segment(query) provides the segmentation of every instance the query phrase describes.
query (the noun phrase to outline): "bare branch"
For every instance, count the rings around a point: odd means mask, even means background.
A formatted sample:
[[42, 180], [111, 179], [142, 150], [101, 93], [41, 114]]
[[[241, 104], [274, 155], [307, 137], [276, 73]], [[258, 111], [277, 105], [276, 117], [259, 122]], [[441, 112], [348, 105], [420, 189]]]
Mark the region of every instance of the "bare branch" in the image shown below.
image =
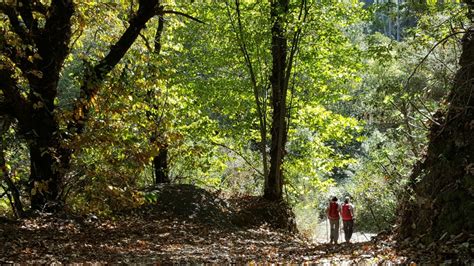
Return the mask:
[[186, 14], [182, 12], [171, 10], [164, 10], [160, 13], [165, 14], [174, 14], [178, 15], [183, 16], [190, 19], [195, 21], [201, 23], [205, 24], [205, 22], [194, 17], [190, 15]]
[[142, 39], [143, 40], [148, 51], [151, 53], [153, 52], [153, 48], [151, 47], [150, 43], [146, 37], [147, 36], [145, 36], [141, 33], [139, 33], [139, 35]]
[[460, 32], [455, 32], [450, 34], [445, 37], [440, 41], [433, 46], [423, 58], [416, 66], [415, 68], [409, 76], [405, 84], [404, 89], [405, 90], [407, 89], [410, 82], [413, 77], [419, 68], [426, 60], [429, 56], [439, 45], [444, 43], [452, 37], [458, 34], [462, 34], [466, 32], [464, 31], [458, 31]]
[[213, 142], [211, 142], [212, 144], [225, 148], [234, 153], [243, 159], [247, 165], [249, 165], [253, 170], [259, 174], [259, 175], [264, 176], [264, 174], [251, 163], [243, 154], [236, 150], [229, 147], [224, 144]]

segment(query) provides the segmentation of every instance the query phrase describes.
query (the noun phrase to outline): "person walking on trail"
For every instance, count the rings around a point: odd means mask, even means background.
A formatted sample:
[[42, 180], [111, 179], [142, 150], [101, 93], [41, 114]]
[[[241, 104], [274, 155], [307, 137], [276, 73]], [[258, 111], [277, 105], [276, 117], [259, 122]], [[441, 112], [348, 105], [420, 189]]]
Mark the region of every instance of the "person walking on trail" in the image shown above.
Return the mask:
[[330, 229], [330, 244], [335, 243], [333, 244], [337, 244], [338, 239], [339, 235], [339, 223], [340, 215], [339, 217], [340, 210], [341, 212], [340, 206], [337, 201], [338, 201], [337, 197], [333, 197], [328, 206], [326, 210], [328, 221], [329, 219]]
[[343, 227], [345, 239], [346, 243], [349, 243], [353, 232], [355, 215], [354, 217], [354, 207], [350, 202], [350, 201], [349, 197], [346, 197], [340, 209], [341, 216], [343, 221]]

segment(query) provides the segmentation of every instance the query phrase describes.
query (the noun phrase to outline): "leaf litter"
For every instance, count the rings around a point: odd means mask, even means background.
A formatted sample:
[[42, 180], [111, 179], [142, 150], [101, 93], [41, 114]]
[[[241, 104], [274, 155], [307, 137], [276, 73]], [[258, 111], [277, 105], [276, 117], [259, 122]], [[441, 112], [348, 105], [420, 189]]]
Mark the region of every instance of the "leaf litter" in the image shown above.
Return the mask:
[[[292, 227], [285, 224], [277, 228], [278, 223], [282, 223], [282, 217], [270, 217], [265, 210], [275, 211], [285, 206], [280, 203], [270, 207], [265, 201], [255, 197], [234, 198], [229, 200], [217, 199], [218, 195], [211, 194], [189, 187], [172, 186], [164, 198], [162, 193], [159, 202], [149, 204], [138, 209], [106, 218], [99, 218], [93, 215], [82, 216], [64, 213], [54, 215], [48, 214], [39, 214], [31, 218], [15, 221], [0, 219], [0, 263], [143, 263], [184, 263], [209, 264], [234, 263], [259, 264], [263, 263], [334, 264], [398, 264], [423, 263], [466, 263], [473, 262], [474, 235], [448, 236], [441, 242], [421, 247], [416, 240], [408, 240], [398, 244], [394, 239], [393, 234], [383, 233], [365, 242], [335, 245], [314, 243], [298, 234]], [[193, 216], [185, 209], [196, 205], [184, 202], [198, 199], [200, 208], [196, 208]]]

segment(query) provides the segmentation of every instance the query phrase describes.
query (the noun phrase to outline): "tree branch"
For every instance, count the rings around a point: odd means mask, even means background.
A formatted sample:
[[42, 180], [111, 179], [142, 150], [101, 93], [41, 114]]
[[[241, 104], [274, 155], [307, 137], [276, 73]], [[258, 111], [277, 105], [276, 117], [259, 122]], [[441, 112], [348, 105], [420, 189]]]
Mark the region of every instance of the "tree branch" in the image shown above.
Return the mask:
[[20, 193], [17, 187], [12, 180], [8, 171], [6, 163], [4, 149], [5, 151], [5, 140], [3, 136], [10, 128], [11, 121], [9, 117], [0, 117], [1, 122], [0, 131], [0, 171], [2, 172], [2, 176], [7, 185], [8, 189], [13, 197], [13, 203], [10, 197], [9, 198], [11, 204], [13, 209], [18, 217], [23, 217], [24, 213], [23, 206], [20, 199]]
[[43, 77], [51, 84], [56, 83], [59, 78], [60, 69], [69, 51], [69, 44], [71, 37], [71, 20], [74, 10], [74, 6], [72, 0], [52, 0], [49, 10], [49, 15], [41, 34], [35, 37], [35, 44], [42, 59], [40, 61], [38, 67], [40, 71], [44, 73]]
[[[267, 154], [266, 150], [267, 130], [265, 106], [265, 96], [259, 93], [259, 86], [254, 68], [252, 62], [251, 58], [250, 53], [247, 47], [244, 36], [244, 29], [241, 16], [240, 4], [240, 0], [235, 0], [235, 9], [237, 16], [237, 23], [232, 18], [232, 14], [231, 14], [229, 5], [226, 1], [227, 11], [228, 15], [233, 29], [236, 35], [239, 45], [241, 51], [244, 57], [250, 77], [255, 99], [257, 113], [259, 120], [259, 130], [262, 143], [260, 149], [261, 155], [262, 153], [263, 176], [267, 176], [268, 172]], [[263, 88], [264, 87], [263, 82], [260, 86]]]
[[162, 46], [161, 41], [161, 39], [164, 27], [165, 20], [162, 14], [159, 14], [159, 19], [157, 28], [154, 41], [154, 46], [155, 52], [156, 54], [160, 54]]
[[12, 77], [14, 73], [10, 66], [4, 64], [0, 64], [0, 90], [4, 93], [5, 102], [2, 104], [7, 114], [13, 117], [17, 118], [21, 126], [27, 124], [28, 119], [26, 115], [29, 111], [30, 105], [28, 101], [20, 94], [20, 91], [17, 85], [17, 80]]
[[[287, 69], [285, 79], [285, 86], [288, 87], [289, 82], [292, 68], [294, 60], [294, 57], [299, 47], [299, 43], [301, 38], [302, 26], [301, 24], [296, 30], [292, 39], [291, 43], [290, 56], [288, 60], [288, 64], [286, 68]], [[300, 20], [303, 25], [306, 20], [306, 19], [308, 12], [308, 8], [306, 2], [306, 0], [302, 0], [300, 11], [298, 18], [299, 22]]]
[[0, 12], [6, 14], [9, 19], [12, 30], [26, 43], [30, 44], [32, 43], [31, 39], [26, 30], [21, 24], [18, 18], [18, 13], [15, 9], [15, 8], [10, 5], [4, 3], [0, 3]]
[[146, 1], [144, 5], [140, 0], [140, 6], [136, 16], [131, 19], [129, 26], [121, 37], [111, 48], [110, 52], [99, 63], [99, 64], [94, 67], [94, 73], [98, 79], [102, 79], [110, 72], [126, 53], [133, 43], [142, 29], [144, 28], [146, 23], [155, 15], [153, 10], [159, 1], [155, 0], [153, 1]]
[[295, 59], [294, 59], [296, 54], [298, 50], [302, 32], [302, 26], [306, 20], [309, 8], [308, 8], [306, 0], [302, 0], [298, 17], [298, 20], [302, 22], [302, 25], [298, 27], [294, 34], [291, 44], [290, 55], [288, 61], [287, 70], [285, 78], [285, 85], [288, 89], [291, 75], [293, 75], [293, 82], [291, 92], [291, 96], [288, 109], [287, 110], [288, 126], [286, 127], [287, 135], [290, 128], [291, 123], [292, 107], [293, 103], [295, 86], [294, 82], [295, 78], [295, 73], [292, 73], [292, 70]]
[[32, 10], [37, 12], [43, 15], [46, 15], [47, 13], [47, 7], [39, 1], [37, 0], [33, 0], [32, 3]]
[[33, 17], [32, 10], [32, 5], [31, 7], [32, 2], [28, 0], [27, 1], [23, 0], [19, 1], [18, 9], [22, 19], [25, 24], [31, 35], [37, 35], [38, 31], [38, 25], [37, 20]]
[[247, 165], [248, 165], [257, 173], [262, 176], [264, 176], [264, 174], [253, 165], [243, 154], [236, 150], [229, 147], [224, 144], [213, 142], [211, 140], [211, 144], [212, 144], [225, 148], [234, 153], [243, 159]]
[[149, 41], [147, 40], [146, 36], [145, 36], [141, 33], [139, 33], [139, 35], [142, 39], [143, 40], [148, 51], [148, 52], [152, 53], [153, 52], [153, 48], [151, 46]]
[[88, 118], [90, 103], [97, 93], [101, 83], [105, 77], [118, 63], [129, 49], [139, 35], [140, 31], [144, 28], [146, 24], [156, 13], [155, 11], [159, 3], [158, 0], [139, 1], [139, 8], [136, 14], [129, 22], [129, 26], [120, 38], [111, 48], [108, 54], [95, 66], [86, 71], [80, 91], [80, 96], [75, 105], [72, 121], [68, 125], [68, 129], [74, 129], [79, 133], [83, 131], [85, 123]]
[[462, 34], [466, 32], [464, 31], [458, 31], [460, 32], [455, 32], [450, 34], [446, 36], [440, 41], [434, 45], [422, 59], [416, 66], [415, 68], [412, 72], [407, 79], [405, 84], [404, 89], [405, 90], [407, 89], [411, 80], [419, 68], [425, 61], [429, 56], [439, 45], [444, 43], [449, 39], [454, 36], [458, 34]]
[[197, 22], [205, 24], [205, 22], [194, 17], [190, 15], [186, 14], [182, 12], [171, 10], [164, 10], [160, 13], [163, 14], [174, 14], [186, 17], [187, 18], [188, 18]]

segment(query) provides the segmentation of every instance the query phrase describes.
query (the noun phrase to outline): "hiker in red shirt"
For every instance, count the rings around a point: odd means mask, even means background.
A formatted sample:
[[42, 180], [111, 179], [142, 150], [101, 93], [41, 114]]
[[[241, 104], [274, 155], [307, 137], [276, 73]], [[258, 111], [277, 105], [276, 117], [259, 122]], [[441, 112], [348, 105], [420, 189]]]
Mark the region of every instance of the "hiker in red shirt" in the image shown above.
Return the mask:
[[337, 197], [333, 197], [328, 206], [326, 210], [327, 216], [329, 220], [330, 228], [330, 243], [333, 244], [331, 243], [337, 244], [338, 239], [339, 235], [339, 216], [340, 210], [341, 212], [340, 205], [336, 202], [338, 201]]
[[350, 202], [350, 201], [349, 197], [346, 197], [340, 209], [341, 216], [343, 221], [343, 227], [345, 238], [346, 243], [349, 243], [353, 232], [354, 220], [355, 219], [354, 212], [354, 207]]

